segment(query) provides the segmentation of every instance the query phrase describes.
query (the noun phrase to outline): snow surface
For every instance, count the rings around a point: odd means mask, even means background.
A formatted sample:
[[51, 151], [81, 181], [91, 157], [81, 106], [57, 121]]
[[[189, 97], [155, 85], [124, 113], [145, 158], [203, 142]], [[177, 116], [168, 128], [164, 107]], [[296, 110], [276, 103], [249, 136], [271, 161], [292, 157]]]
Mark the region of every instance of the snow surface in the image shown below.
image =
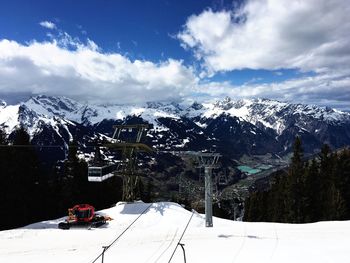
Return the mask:
[[[350, 254], [350, 221], [334, 222], [324, 222], [309, 224], [248, 223], [221, 219], [214, 217], [214, 228], [208, 228], [204, 227], [204, 215], [195, 213], [191, 222], [182, 240], [185, 245], [187, 262], [280, 262], [309, 262], [349, 262]], [[22, 228], [4, 231], [0, 231], [0, 262], [10, 263], [15, 262], [37, 263], [46, 262], [92, 262], [102, 251], [102, 247], [110, 244], [146, 208], [149, 204], [140, 202], [131, 204], [119, 203], [114, 207], [100, 212], [110, 216], [115, 219], [104, 227], [88, 229], [80, 228], [65, 230], [57, 229], [57, 223], [63, 219], [51, 220], [33, 224]], [[149, 210], [135, 222], [128, 231], [105, 252], [104, 262], [168, 262], [185, 227], [192, 214], [176, 203], [162, 202], [152, 204]], [[181, 248], [179, 246], [171, 262], [184, 262]]]
[[154, 127], [164, 127], [157, 122], [157, 118], [165, 117], [169, 118], [178, 119], [180, 118], [176, 114], [176, 108], [173, 104], [152, 103], [136, 105], [93, 105], [83, 104], [64, 97], [59, 97], [41, 95], [31, 98], [22, 104], [39, 115], [48, 118], [59, 117], [79, 123], [86, 121], [91, 124], [95, 124], [100, 122], [105, 119], [123, 119], [129, 116], [137, 116], [141, 117], [145, 120], [154, 125]]
[[2, 105], [4, 106], [0, 106], [0, 125], [5, 125], [5, 129], [6, 133], [9, 133], [13, 130], [15, 126], [19, 125], [18, 117], [19, 105], [12, 105], [6, 106], [6, 104]]

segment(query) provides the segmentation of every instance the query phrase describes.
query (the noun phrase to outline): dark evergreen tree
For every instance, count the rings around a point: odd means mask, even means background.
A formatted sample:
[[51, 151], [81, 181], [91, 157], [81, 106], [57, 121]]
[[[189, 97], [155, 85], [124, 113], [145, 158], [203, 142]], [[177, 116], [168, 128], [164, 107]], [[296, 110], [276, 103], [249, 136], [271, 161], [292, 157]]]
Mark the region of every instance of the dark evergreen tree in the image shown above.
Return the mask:
[[330, 149], [327, 145], [323, 146], [319, 155], [318, 159], [314, 159], [309, 162], [303, 162], [301, 142], [296, 138], [292, 160], [287, 176], [273, 176], [274, 180], [270, 189], [264, 192], [254, 192], [246, 199], [245, 208], [244, 220], [249, 221], [269, 221], [293, 223], [299, 223], [312, 222], [324, 220], [333, 220], [350, 219], [350, 151], [347, 149], [339, 153], [332, 153]]
[[3, 127], [1, 125], [0, 128], [0, 145], [7, 145], [7, 138], [6, 133]]
[[303, 180], [305, 194], [304, 192], [303, 204], [304, 222], [314, 222], [321, 217], [321, 213], [320, 186], [319, 171], [318, 164], [315, 159], [313, 159], [307, 169], [304, 175], [304, 182]]
[[287, 202], [288, 194], [286, 190], [287, 181], [286, 178], [287, 175], [284, 173], [279, 174], [275, 175], [273, 184], [272, 185], [270, 192], [268, 203], [268, 219], [267, 221], [279, 222], [283, 222], [287, 220], [286, 216], [288, 215], [287, 210]]
[[340, 219], [349, 219], [350, 217], [350, 150], [348, 149], [344, 149], [338, 156], [337, 168], [336, 169], [335, 174], [337, 175], [336, 180], [337, 178], [337, 186], [344, 200], [345, 205], [345, 209], [343, 217]]
[[70, 207], [76, 204], [81, 203], [86, 203], [88, 198], [87, 199], [88, 192], [87, 169], [87, 165], [85, 161], [79, 159], [77, 155], [78, 149], [78, 144], [75, 140], [69, 144], [68, 157], [64, 164], [64, 172], [63, 176], [60, 181], [61, 187], [61, 204], [65, 207]]
[[20, 225], [24, 222], [27, 223], [32, 222], [37, 219], [37, 207], [40, 207], [40, 192], [38, 192], [37, 186], [39, 182], [39, 165], [36, 153], [30, 142], [30, 137], [25, 128], [21, 126], [14, 131], [13, 144], [9, 151], [8, 173], [10, 181], [9, 191], [8, 195], [13, 207], [12, 218], [12, 223], [15, 225]]
[[56, 165], [53, 169], [51, 175], [40, 172], [39, 163], [36, 153], [35, 146], [31, 145], [30, 137], [24, 127], [19, 127], [11, 135], [13, 145], [7, 145], [6, 134], [0, 127], [0, 178], [2, 188], [0, 192], [0, 206], [1, 204], [0, 216], [1, 220], [0, 229], [5, 229], [22, 226], [33, 222], [57, 217], [65, 215], [68, 208], [78, 203], [89, 203], [93, 205], [98, 209], [105, 208], [121, 200], [122, 190], [122, 181], [120, 177], [115, 177], [101, 183], [89, 183], [87, 179], [87, 164], [84, 160], [80, 160], [77, 155], [77, 142], [72, 142], [69, 148], [68, 156], [62, 165]]
[[304, 165], [302, 160], [303, 158], [303, 151], [301, 142], [300, 137], [296, 137], [293, 148], [293, 155], [291, 159], [291, 163], [290, 168], [288, 173], [287, 190], [286, 188], [287, 193], [286, 198], [287, 196], [287, 211], [286, 209], [287, 215], [287, 220], [290, 222], [296, 222], [294, 223], [302, 222], [303, 218], [302, 217], [302, 208], [303, 204], [302, 204], [304, 188], [303, 190], [302, 178], [304, 173]]
[[341, 219], [345, 217], [347, 209], [346, 206], [346, 201], [344, 198], [343, 193], [341, 189], [342, 181], [345, 180], [342, 168], [340, 165], [339, 157], [338, 153], [331, 153], [331, 165], [332, 173], [330, 174], [329, 187], [327, 193], [327, 197], [326, 208], [328, 211], [328, 220], [332, 220]]
[[12, 195], [10, 194], [11, 188], [11, 174], [9, 173], [10, 169], [9, 164], [9, 148], [5, 146], [7, 146], [7, 141], [6, 134], [3, 128], [0, 126], [0, 178], [1, 182], [0, 197], [0, 217], [1, 219], [0, 230], [8, 228], [12, 224], [8, 215], [12, 212], [12, 209], [10, 197]]
[[332, 218], [331, 211], [334, 205], [332, 198], [335, 193], [333, 178], [333, 168], [335, 157], [332, 153], [330, 147], [326, 144], [322, 146], [321, 151], [319, 155], [320, 163], [320, 193], [321, 215], [320, 220], [328, 220]]
[[268, 193], [266, 192], [255, 192], [250, 195], [250, 196], [246, 201], [244, 217], [245, 222], [246, 221], [267, 221], [267, 213], [266, 215], [267, 207]]

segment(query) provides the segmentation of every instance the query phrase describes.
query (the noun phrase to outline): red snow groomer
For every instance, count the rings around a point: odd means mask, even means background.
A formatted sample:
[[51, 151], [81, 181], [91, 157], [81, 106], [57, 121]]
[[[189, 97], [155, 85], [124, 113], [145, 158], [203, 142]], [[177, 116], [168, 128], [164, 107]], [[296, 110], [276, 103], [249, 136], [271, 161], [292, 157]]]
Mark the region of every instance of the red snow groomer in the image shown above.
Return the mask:
[[112, 220], [110, 217], [106, 216], [99, 215], [95, 213], [95, 208], [92, 206], [88, 204], [80, 204], [76, 205], [72, 208], [68, 209], [68, 215], [67, 219], [63, 222], [58, 223], [58, 227], [61, 229], [68, 229], [72, 226], [86, 226], [90, 228], [91, 227], [98, 227], [103, 225], [108, 221]]

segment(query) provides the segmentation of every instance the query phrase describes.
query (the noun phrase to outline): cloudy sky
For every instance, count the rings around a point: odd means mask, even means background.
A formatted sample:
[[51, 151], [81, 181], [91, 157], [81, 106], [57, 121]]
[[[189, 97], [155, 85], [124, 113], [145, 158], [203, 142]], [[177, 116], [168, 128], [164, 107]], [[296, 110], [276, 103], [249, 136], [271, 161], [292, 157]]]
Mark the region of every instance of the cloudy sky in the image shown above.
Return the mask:
[[228, 96], [235, 98], [269, 98], [298, 103], [309, 103], [329, 106], [350, 111], [350, 5], [348, 0], [243, 0], [238, 1], [212, 0], [118, 0], [62, 0], [58, 1], [32, 0], [3, 0], [0, 9], [0, 96], [13, 103], [34, 94], [62, 95], [87, 102], [108, 103], [134, 103], [147, 101], [192, 99], [203, 100]]

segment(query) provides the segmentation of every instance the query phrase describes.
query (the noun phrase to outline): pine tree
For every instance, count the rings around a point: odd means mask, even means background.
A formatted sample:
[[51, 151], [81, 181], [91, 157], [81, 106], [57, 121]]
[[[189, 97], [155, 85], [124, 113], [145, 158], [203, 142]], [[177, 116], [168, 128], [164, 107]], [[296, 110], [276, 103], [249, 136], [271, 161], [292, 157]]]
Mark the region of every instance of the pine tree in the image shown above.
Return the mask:
[[332, 165], [334, 165], [333, 158], [330, 147], [326, 144], [324, 144], [321, 149], [319, 156], [320, 162], [320, 197], [321, 211], [321, 215], [319, 220], [329, 220], [332, 216], [330, 215], [332, 203], [333, 182], [332, 179], [333, 172], [332, 169]]
[[3, 128], [1, 126], [0, 129], [0, 178], [1, 182], [0, 197], [0, 217], [1, 219], [0, 230], [7, 229], [11, 224], [10, 220], [8, 216], [12, 210], [11, 200], [8, 198], [12, 195], [10, 193], [11, 187], [11, 176], [9, 173], [10, 168], [9, 165], [9, 148], [4, 146], [7, 146], [7, 141], [6, 134]]
[[270, 190], [269, 189], [270, 195], [270, 197], [268, 203], [268, 210], [269, 220], [267, 221], [276, 222], [284, 222], [286, 221], [287, 209], [286, 211], [287, 205], [286, 203], [287, 199], [286, 182], [287, 182], [286, 178], [286, 174], [283, 173], [275, 175], [274, 180], [274, 181]]
[[327, 192], [328, 202], [329, 217], [327, 218], [330, 220], [336, 220], [343, 219], [346, 214], [346, 204], [341, 187], [345, 178], [343, 172], [340, 161], [338, 153], [332, 153], [331, 158], [331, 170], [332, 172], [330, 176], [330, 185]]
[[36, 186], [38, 184], [39, 172], [39, 165], [35, 150], [33, 148], [30, 141], [30, 136], [24, 127], [21, 126], [14, 131], [13, 143], [13, 147], [9, 152], [10, 156], [9, 165], [9, 175], [12, 183], [11, 190], [9, 190], [10, 199], [12, 202], [14, 208], [13, 217], [15, 219], [13, 223], [19, 225], [31, 222], [36, 219], [36, 208], [40, 200]]
[[292, 222], [297, 223], [302, 222], [303, 218], [302, 211], [303, 190], [302, 177], [304, 173], [304, 165], [302, 160], [303, 156], [303, 152], [302, 145], [300, 137], [296, 137], [293, 148], [293, 155], [291, 161], [292, 161], [289, 170], [288, 175], [287, 190], [286, 188], [287, 194], [287, 218], [288, 222]]
[[70, 143], [68, 153], [68, 157], [64, 165], [64, 173], [63, 177], [61, 181], [62, 187], [61, 200], [63, 206], [69, 207], [78, 203], [85, 203], [87, 199], [88, 192], [87, 169], [87, 165], [85, 161], [79, 159], [77, 154], [78, 150], [78, 142], [74, 141]]
[[248, 222], [257, 221], [257, 207], [256, 202], [257, 204], [257, 197], [256, 199], [257, 193], [255, 192], [253, 193], [251, 193], [249, 197], [246, 198], [244, 207], [245, 207], [244, 215], [243, 220]]
[[337, 168], [337, 184], [341, 194], [344, 200], [345, 205], [345, 209], [343, 217], [340, 219], [350, 219], [350, 166], [350, 151], [349, 149], [345, 149], [338, 155]]
[[7, 145], [7, 138], [6, 133], [2, 126], [0, 126], [0, 145]]
[[320, 216], [321, 212], [320, 197], [320, 184], [319, 171], [318, 164], [315, 159], [313, 159], [307, 169], [305, 173], [304, 180], [304, 187], [305, 193], [303, 201], [304, 207], [303, 211], [304, 215], [304, 222], [313, 222], [317, 221]]
[[319, 155], [319, 160], [313, 159], [308, 165], [303, 163], [301, 142], [297, 137], [294, 147], [294, 151], [291, 164], [287, 176], [276, 176], [270, 190], [261, 193], [257, 192], [252, 193], [246, 200], [245, 205], [244, 221], [274, 221], [292, 223], [298, 223], [313, 222], [323, 220], [350, 220], [350, 150], [346, 149], [340, 153], [332, 153], [328, 145], [323, 146]]

